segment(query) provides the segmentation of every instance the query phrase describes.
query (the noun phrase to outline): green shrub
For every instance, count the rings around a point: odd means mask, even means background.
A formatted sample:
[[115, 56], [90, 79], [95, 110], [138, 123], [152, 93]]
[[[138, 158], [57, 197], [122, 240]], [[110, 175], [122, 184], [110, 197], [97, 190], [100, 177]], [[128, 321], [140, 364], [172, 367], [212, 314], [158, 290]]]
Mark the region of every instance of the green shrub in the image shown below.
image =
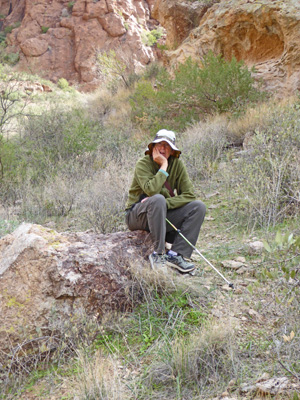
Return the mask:
[[5, 35], [6, 35], [12, 32], [12, 30], [18, 28], [21, 24], [21, 22], [17, 22], [4, 28], [4, 31]]
[[243, 110], [247, 104], [258, 100], [261, 94], [254, 86], [254, 81], [249, 70], [243, 62], [239, 62], [234, 58], [229, 62], [209, 51], [202, 61], [202, 68], [190, 58], [171, 73], [163, 69], [157, 77], [155, 88], [151, 89], [149, 83], [143, 82], [137, 86], [131, 99], [132, 113], [133, 119], [137, 121], [142, 119], [147, 121], [146, 125], [152, 133], [159, 126], [171, 127], [175, 125], [177, 130], [182, 130], [190, 123], [206, 115], [231, 111], [236, 113]]
[[68, 90], [69, 88], [69, 82], [64, 78], [60, 78], [58, 81], [57, 85], [60, 89], [64, 90]]
[[71, 1], [69, 2], [68, 2], [67, 6], [69, 10], [72, 10], [75, 3], [75, 1]]
[[2, 30], [0, 33], [0, 43], [1, 45], [4, 41], [5, 43], [6, 36], [4, 32]]
[[142, 38], [143, 43], [147, 46], [154, 46], [157, 42], [162, 36], [163, 35], [163, 31], [162, 28], [158, 28], [150, 31], [143, 31]]
[[146, 66], [146, 67], [143, 73], [142, 78], [146, 80], [153, 80], [160, 74], [162, 69], [163, 69], [159, 63], [153, 62]]
[[16, 229], [20, 222], [16, 219], [3, 219], [1, 216], [0, 218], [0, 238], [12, 232]]
[[7, 46], [5, 40], [5, 36], [1, 36], [1, 32], [0, 34], [0, 63], [3, 64], [7, 64], [11, 66], [15, 65], [19, 61], [20, 55], [19, 57], [19, 53], [7, 52]]
[[40, 116], [30, 116], [27, 120], [23, 122], [23, 132], [21, 136], [12, 138], [11, 140], [4, 142], [2, 147], [3, 183], [12, 184], [16, 185], [26, 179], [34, 186], [43, 182], [50, 174], [54, 176], [59, 167], [59, 162], [63, 161], [67, 163], [88, 152], [94, 151], [97, 147], [99, 142], [100, 136], [98, 131], [99, 127], [85, 117], [79, 109], [72, 112], [60, 111], [56, 109], [52, 109], [48, 113], [44, 113]]
[[19, 61], [20, 57], [19, 53], [6, 53], [3, 57], [3, 61], [4, 63], [9, 65], [12, 66], [16, 65]]
[[47, 33], [47, 32], [49, 29], [49, 27], [43, 26], [41, 28], [42, 33], [45, 33], [43, 34]]
[[87, 152], [96, 150], [101, 133], [98, 133], [99, 126], [94, 123], [84, 116], [83, 112], [77, 109], [70, 111], [60, 111], [54, 108], [48, 113], [41, 116], [36, 116], [30, 117], [24, 127], [23, 143], [24, 155], [26, 155], [27, 148], [31, 158], [35, 153], [38, 159], [39, 154], [48, 158], [51, 162], [55, 163], [61, 159], [67, 161]]

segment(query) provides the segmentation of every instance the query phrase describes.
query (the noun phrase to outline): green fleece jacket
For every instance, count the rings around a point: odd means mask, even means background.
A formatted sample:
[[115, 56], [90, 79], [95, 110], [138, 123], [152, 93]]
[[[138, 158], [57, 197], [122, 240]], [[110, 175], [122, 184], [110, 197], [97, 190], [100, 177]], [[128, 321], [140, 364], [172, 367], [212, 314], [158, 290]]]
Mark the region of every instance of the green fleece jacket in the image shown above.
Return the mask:
[[[129, 192], [128, 200], [126, 204], [126, 209], [128, 209], [135, 203], [139, 202], [141, 195], [145, 195], [148, 197], [158, 194], [162, 194], [166, 199], [167, 209], [173, 209], [178, 208], [192, 201], [196, 200], [192, 184], [189, 178], [186, 168], [181, 160], [172, 156], [169, 156], [167, 172], [169, 174], [168, 178], [165, 173], [159, 170], [160, 166], [154, 161], [150, 155], [146, 155], [137, 162], [132, 183]], [[167, 179], [171, 187], [176, 194], [173, 198], [164, 184]]]

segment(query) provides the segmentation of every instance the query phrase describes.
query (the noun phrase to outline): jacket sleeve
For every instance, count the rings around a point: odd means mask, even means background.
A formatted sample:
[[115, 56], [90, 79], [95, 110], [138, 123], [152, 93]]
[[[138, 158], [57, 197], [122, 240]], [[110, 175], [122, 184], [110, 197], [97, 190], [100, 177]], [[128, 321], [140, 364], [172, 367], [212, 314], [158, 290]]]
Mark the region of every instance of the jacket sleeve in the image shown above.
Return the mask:
[[185, 165], [180, 161], [180, 167], [178, 170], [178, 175], [176, 181], [177, 181], [176, 185], [177, 195], [166, 199], [167, 207], [169, 209], [175, 209], [181, 207], [190, 202], [196, 200], [196, 198], [193, 187], [192, 183], [188, 175]]
[[166, 198], [168, 190], [163, 187], [167, 177], [163, 172], [159, 171], [155, 173], [155, 171], [151, 169], [151, 165], [147, 162], [142, 159], [137, 163], [135, 173], [135, 177], [139, 185], [145, 194], [150, 197], [156, 194], [163, 194]]

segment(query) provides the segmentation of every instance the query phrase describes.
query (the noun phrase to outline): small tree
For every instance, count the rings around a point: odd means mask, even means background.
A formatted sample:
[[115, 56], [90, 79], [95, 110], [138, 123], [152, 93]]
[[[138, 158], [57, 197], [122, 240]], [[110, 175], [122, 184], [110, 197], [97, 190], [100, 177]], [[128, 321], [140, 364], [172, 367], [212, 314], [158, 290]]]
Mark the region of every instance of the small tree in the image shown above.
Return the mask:
[[24, 114], [24, 110], [28, 103], [28, 99], [22, 99], [18, 86], [18, 77], [13, 74], [10, 75], [5, 73], [4, 67], [0, 63], [0, 177], [3, 177], [4, 169], [2, 158], [3, 147], [4, 139], [3, 135], [9, 124], [12, 120]]
[[124, 87], [129, 87], [129, 64], [123, 55], [118, 54], [113, 50], [109, 50], [109, 52], [102, 51], [104, 52], [99, 51], [96, 56], [96, 68], [99, 76], [106, 84], [111, 90], [115, 91], [119, 83], [121, 82], [126, 86]]

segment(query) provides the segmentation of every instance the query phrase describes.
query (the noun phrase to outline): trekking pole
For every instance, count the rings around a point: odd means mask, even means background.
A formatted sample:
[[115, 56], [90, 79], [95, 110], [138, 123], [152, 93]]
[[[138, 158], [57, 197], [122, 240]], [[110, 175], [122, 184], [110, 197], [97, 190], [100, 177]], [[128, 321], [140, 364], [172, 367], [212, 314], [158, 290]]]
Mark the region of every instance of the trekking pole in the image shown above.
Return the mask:
[[205, 256], [181, 233], [182, 232], [178, 229], [166, 218], [166, 220], [185, 241], [203, 258], [206, 263], [210, 265], [211, 268], [219, 274], [224, 281], [228, 284], [230, 288], [234, 289], [234, 285], [227, 280], [220, 271], [211, 264], [209, 260], [207, 260]]

